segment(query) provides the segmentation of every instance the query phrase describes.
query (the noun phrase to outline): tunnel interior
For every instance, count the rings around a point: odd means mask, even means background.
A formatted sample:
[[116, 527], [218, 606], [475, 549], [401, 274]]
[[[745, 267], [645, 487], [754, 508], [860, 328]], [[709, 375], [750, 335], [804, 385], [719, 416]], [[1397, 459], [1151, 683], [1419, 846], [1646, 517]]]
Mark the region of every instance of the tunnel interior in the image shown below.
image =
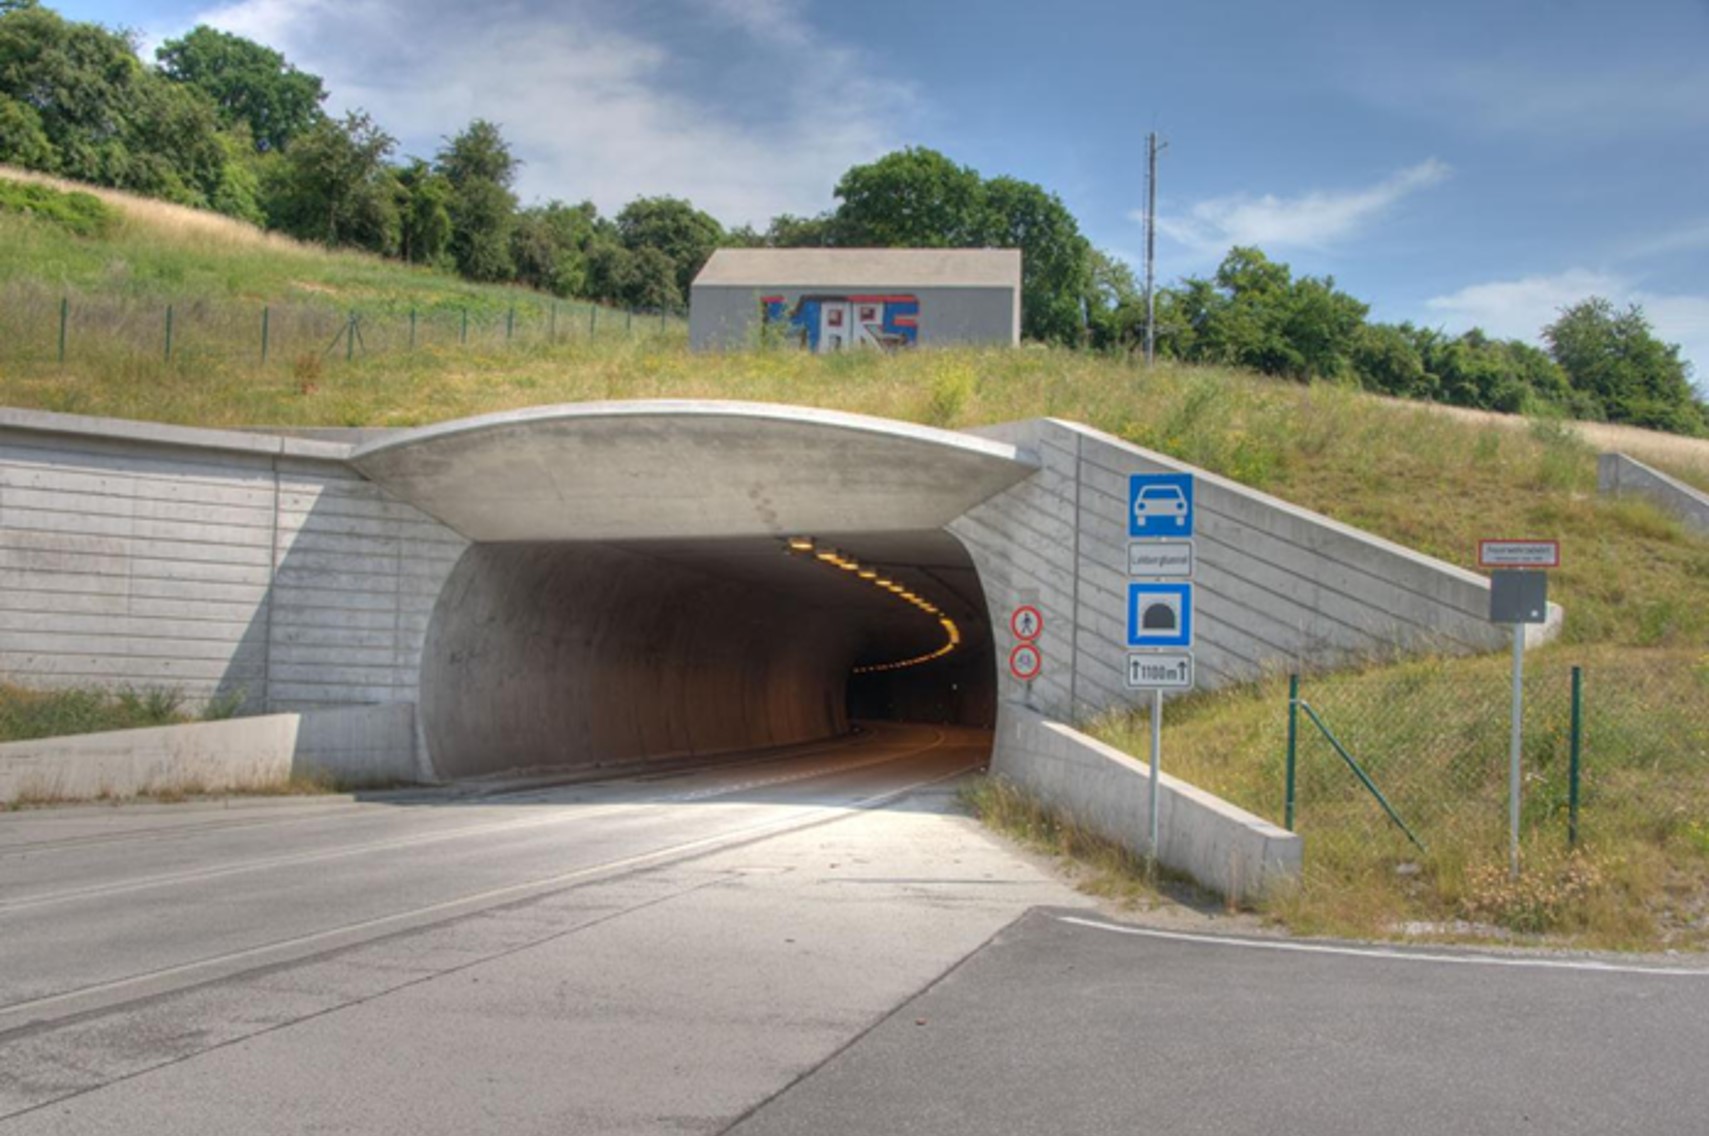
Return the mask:
[[806, 742], [847, 733], [858, 719], [881, 719], [990, 727], [996, 714], [995, 663], [987, 607], [976, 568], [959, 540], [937, 530], [673, 540], [493, 542], [471, 544], [451, 574], [436, 604], [424, 647], [421, 694], [423, 728], [431, 759], [441, 777], [467, 777], [520, 768], [594, 766], [723, 754]]

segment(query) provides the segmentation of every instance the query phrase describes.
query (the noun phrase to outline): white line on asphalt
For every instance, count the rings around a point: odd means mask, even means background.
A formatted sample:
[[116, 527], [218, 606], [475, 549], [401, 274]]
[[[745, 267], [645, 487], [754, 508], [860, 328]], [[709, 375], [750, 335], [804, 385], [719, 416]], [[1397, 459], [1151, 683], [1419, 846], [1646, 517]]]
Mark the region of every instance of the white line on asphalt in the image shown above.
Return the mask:
[[[53, 1006], [81, 1002], [131, 988], [143, 987], [143, 995], [163, 992], [266, 965], [297, 960], [296, 951], [312, 945], [334, 943], [310, 954], [332, 949], [343, 939], [347, 945], [365, 941], [383, 928], [432, 923], [455, 917], [460, 908], [468, 915], [504, 902], [553, 892], [567, 886], [657, 862], [659, 867], [696, 853], [777, 836], [894, 801], [923, 788], [958, 777], [983, 764], [978, 762], [843, 804], [812, 806], [789, 815], [548, 877], [500, 887], [265, 944], [0, 1007], [0, 1031], [16, 1027], [7, 1023]], [[203, 974], [184, 984], [170, 981], [199, 973]], [[923, 754], [943, 741], [941, 734], [936, 742], [914, 752]]]
[[1373, 947], [1369, 948], [1227, 937], [1117, 925], [1071, 916], [1057, 916], [1059, 922], [1127, 935], [1196, 944], [1298, 953], [1331, 955], [1406, 962], [1543, 969], [1669, 977], [1709, 977], [1709, 969], [1649, 967], [1585, 960], [1539, 959], [1489, 955], [1449, 955]]

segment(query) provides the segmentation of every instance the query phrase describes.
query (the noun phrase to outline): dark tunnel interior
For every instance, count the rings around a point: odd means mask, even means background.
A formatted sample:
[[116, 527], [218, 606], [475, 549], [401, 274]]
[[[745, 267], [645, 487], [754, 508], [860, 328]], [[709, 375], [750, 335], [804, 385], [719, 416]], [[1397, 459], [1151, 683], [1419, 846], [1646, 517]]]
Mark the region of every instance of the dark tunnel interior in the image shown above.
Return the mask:
[[522, 768], [606, 765], [722, 754], [800, 743], [847, 733], [858, 718], [991, 727], [995, 714], [995, 660], [986, 602], [974, 564], [959, 541], [941, 530], [705, 540], [472, 544], [454, 569], [437, 602], [425, 643], [421, 691], [425, 741], [440, 776], [462, 777]]

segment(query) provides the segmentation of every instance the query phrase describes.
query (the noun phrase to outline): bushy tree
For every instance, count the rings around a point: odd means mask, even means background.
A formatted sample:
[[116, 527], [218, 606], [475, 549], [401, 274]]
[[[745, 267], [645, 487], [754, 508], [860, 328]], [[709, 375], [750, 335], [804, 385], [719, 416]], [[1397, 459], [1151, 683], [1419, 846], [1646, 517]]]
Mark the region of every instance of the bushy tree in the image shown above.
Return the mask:
[[321, 104], [327, 98], [320, 77], [298, 70], [278, 52], [234, 34], [220, 31], [201, 25], [180, 39], [168, 41], [155, 51], [162, 75], [173, 81], [195, 87], [210, 97], [225, 127], [246, 126], [255, 149], [264, 152], [280, 150], [322, 117]]
[[1680, 358], [1679, 347], [1657, 340], [1640, 306], [1634, 304], [1621, 311], [1603, 297], [1591, 297], [1564, 310], [1558, 319], [1542, 330], [1551, 356], [1560, 365], [1573, 389], [1595, 402], [1609, 420], [1682, 433], [1702, 433], [1709, 429], [1709, 416], [1691, 386], [1688, 364]]
[[363, 111], [349, 111], [343, 120], [322, 119], [287, 146], [281, 162], [264, 166], [263, 195], [270, 222], [293, 236], [332, 245], [349, 244], [384, 252], [397, 244], [396, 181], [385, 163], [396, 142]]
[[846, 172], [834, 190], [840, 203], [835, 212], [835, 244], [850, 247], [893, 247], [948, 248], [981, 247], [989, 231], [984, 206], [984, 185], [978, 172], [955, 163], [942, 154], [926, 148], [916, 147], [894, 152], [868, 164], [854, 167]]
[[687, 296], [692, 280], [711, 254], [723, 241], [725, 231], [717, 220], [685, 200], [666, 196], [634, 199], [615, 218], [618, 235], [624, 246], [635, 254], [651, 247], [671, 261], [677, 296]]
[[591, 201], [572, 206], [555, 201], [519, 212], [512, 235], [512, 253], [518, 281], [561, 296], [586, 295], [588, 287], [587, 249], [601, 231], [601, 219]]
[[511, 189], [518, 163], [497, 125], [479, 118], [447, 142], [437, 156], [435, 169], [452, 186], [450, 213], [453, 227], [450, 250], [461, 274], [478, 281], [501, 281], [513, 279], [515, 272], [510, 243], [517, 202]]
[[1259, 249], [1236, 247], [1226, 256], [1212, 280], [1188, 278], [1172, 297], [1167, 332], [1167, 353], [1184, 360], [1237, 365], [1301, 380], [1338, 377], [1348, 373], [1355, 340], [1368, 309], [1364, 304], [1335, 288], [1333, 278], [1293, 277], [1287, 265], [1269, 260]]
[[1060, 200], [1037, 185], [1008, 177], [996, 177], [984, 183], [978, 246], [1021, 249], [1023, 333], [1032, 339], [1067, 344], [1080, 342], [1087, 318], [1085, 304], [1093, 284], [1092, 246], [1080, 233], [1076, 221]]
[[434, 171], [428, 163], [418, 158], [397, 169], [395, 175], [401, 193], [400, 212], [400, 256], [409, 263], [437, 265], [447, 262], [452, 229], [450, 210], [452, 191], [449, 181]]

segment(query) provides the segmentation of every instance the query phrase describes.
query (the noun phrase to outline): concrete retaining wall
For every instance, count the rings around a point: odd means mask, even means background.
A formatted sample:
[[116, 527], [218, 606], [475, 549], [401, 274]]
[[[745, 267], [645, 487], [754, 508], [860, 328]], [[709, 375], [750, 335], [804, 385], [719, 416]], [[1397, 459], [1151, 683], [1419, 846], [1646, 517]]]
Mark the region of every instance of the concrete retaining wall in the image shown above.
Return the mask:
[[416, 751], [414, 706], [406, 703], [285, 714], [0, 744], [0, 802], [118, 797], [173, 790], [228, 791], [268, 787], [296, 776], [323, 775], [354, 786], [421, 780]]
[[1598, 457], [1598, 488], [1601, 493], [1616, 495], [1635, 495], [1646, 499], [1679, 518], [1690, 528], [1701, 533], [1709, 533], [1709, 495], [1620, 453], [1605, 453]]
[[320, 442], [0, 409], [0, 678], [33, 686], [171, 687], [196, 704], [217, 696], [235, 699], [249, 712], [416, 699], [421, 642], [440, 585], [467, 542], [362, 478], [343, 461], [349, 447]]
[[[1009, 708], [1000, 721], [992, 771], [1101, 835], [1143, 855], [1149, 850], [1149, 769], [1139, 761], [1070, 728], [1024, 709]], [[1299, 837], [1165, 773], [1159, 781], [1159, 862], [1232, 899], [1251, 900], [1278, 881], [1298, 876], [1303, 848]]]
[[[1127, 477], [1145, 472], [1189, 472], [1196, 475], [1196, 657], [1199, 687], [1212, 688], [1251, 679], [1272, 668], [1322, 667], [1425, 650], [1465, 653], [1498, 650], [1507, 642], [1507, 631], [1487, 623], [1487, 579], [1086, 427], [1047, 419], [975, 431], [1013, 444], [1040, 460], [1040, 473], [971, 510], [948, 527], [973, 553], [987, 594], [1002, 659], [1009, 649], [1006, 622], [1017, 604], [1035, 603], [1044, 615], [1043, 672], [1030, 683], [1000, 674], [1001, 701], [1069, 722], [1137, 701], [1126, 687]], [[1562, 612], [1553, 606], [1551, 623], [1531, 630], [1534, 642], [1558, 634]]]

